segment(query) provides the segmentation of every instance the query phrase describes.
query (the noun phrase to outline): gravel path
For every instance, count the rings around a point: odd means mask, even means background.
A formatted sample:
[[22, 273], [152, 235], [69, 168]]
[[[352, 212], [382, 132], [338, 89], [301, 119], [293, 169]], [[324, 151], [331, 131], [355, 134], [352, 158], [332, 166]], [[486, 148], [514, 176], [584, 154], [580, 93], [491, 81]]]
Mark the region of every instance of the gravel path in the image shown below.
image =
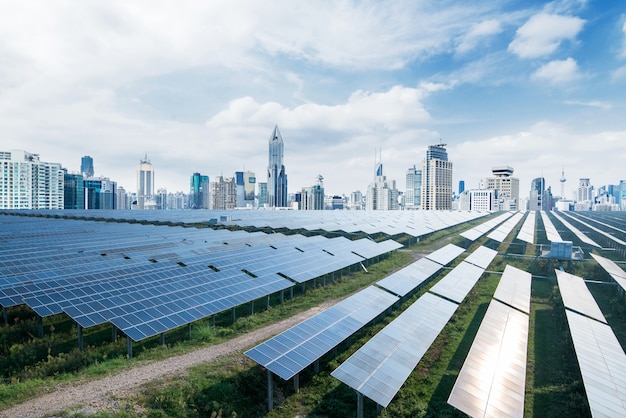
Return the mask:
[[184, 372], [188, 368], [204, 363], [214, 361], [223, 356], [242, 351], [320, 312], [338, 301], [329, 301], [289, 318], [243, 335], [223, 343], [194, 351], [187, 354], [174, 357], [142, 366], [138, 366], [111, 376], [85, 383], [79, 383], [62, 387], [52, 392], [0, 412], [0, 417], [30, 417], [35, 418], [52, 415], [56, 412], [75, 407], [80, 407], [93, 411], [118, 409], [118, 398], [122, 395], [127, 395], [132, 389], [150, 381], [161, 379], [171, 375]]

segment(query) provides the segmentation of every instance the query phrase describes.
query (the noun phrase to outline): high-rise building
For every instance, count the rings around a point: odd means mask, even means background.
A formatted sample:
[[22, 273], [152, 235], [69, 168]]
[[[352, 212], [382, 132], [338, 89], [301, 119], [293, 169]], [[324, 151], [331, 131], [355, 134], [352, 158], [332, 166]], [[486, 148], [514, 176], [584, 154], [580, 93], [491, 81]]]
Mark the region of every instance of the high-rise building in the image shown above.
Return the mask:
[[9, 152], [0, 152], [0, 209], [64, 209], [64, 178], [65, 172], [60, 163], [41, 162], [39, 155], [20, 150], [13, 150]]
[[590, 178], [580, 178], [579, 183], [577, 194], [577, 202], [591, 202], [593, 199], [593, 188], [590, 183]]
[[425, 210], [450, 210], [452, 201], [452, 178], [453, 164], [448, 159], [446, 148], [446, 144], [438, 144], [436, 145], [430, 145], [427, 150], [426, 157], [423, 161], [422, 172], [421, 208]]
[[465, 191], [465, 182], [464, 180], [460, 180], [459, 183], [459, 195]]
[[94, 171], [93, 160], [91, 156], [83, 156], [81, 159], [81, 166], [80, 170], [83, 177], [86, 178], [90, 178], [94, 176]]
[[362, 210], [364, 205], [363, 204], [363, 195], [361, 191], [359, 190], [352, 192], [350, 196], [350, 206], [349, 204], [350, 209], [355, 210]]
[[287, 176], [285, 172], [285, 167], [283, 163], [283, 152], [284, 144], [280, 133], [276, 124], [272, 135], [269, 140], [269, 161], [267, 175], [267, 195], [269, 207], [284, 207], [288, 206], [287, 193]]
[[395, 180], [387, 181], [386, 176], [383, 175], [383, 167], [382, 163], [378, 163], [376, 170], [376, 175], [373, 181], [368, 187], [366, 198], [366, 210], [399, 210], [398, 193]]
[[209, 176], [204, 176], [197, 172], [190, 177], [189, 209], [209, 209], [210, 205], [210, 197]]
[[498, 190], [499, 202], [498, 208], [492, 210], [517, 210], [519, 205], [519, 179], [513, 176], [514, 169], [509, 166], [497, 166], [492, 168], [492, 177], [488, 177], [480, 180], [479, 189], [484, 190]]
[[84, 179], [85, 197], [85, 209], [102, 209], [111, 210], [116, 208], [116, 201], [117, 197], [116, 190], [117, 186], [116, 182], [112, 181], [109, 178], [103, 177], [91, 178]]
[[243, 172], [239, 171], [235, 173], [236, 187], [236, 207], [244, 208], [245, 207], [254, 207], [255, 203], [256, 179], [255, 172], [247, 171]]
[[268, 205], [268, 191], [267, 182], [259, 182], [258, 200], [257, 205], [258, 203], [258, 207], [263, 207], [267, 205]]
[[84, 179], [83, 174], [72, 174], [64, 173], [64, 209], [85, 209], [85, 196]]
[[301, 193], [300, 210], [324, 210], [324, 195], [323, 178], [320, 174], [317, 178], [316, 184], [312, 186], [303, 188]]
[[551, 209], [552, 205], [552, 196], [551, 189], [546, 190], [545, 185], [545, 179], [542, 177], [533, 179], [531, 183], [531, 188], [529, 196], [529, 205], [528, 209], [532, 211], [540, 210], [547, 211]]
[[413, 167], [408, 169], [406, 175], [405, 209], [419, 209], [421, 204], [422, 171], [417, 169], [414, 165]]
[[210, 203], [211, 201], [210, 209], [215, 210], [233, 210], [236, 206], [236, 184], [234, 178], [225, 178], [222, 176], [218, 176], [214, 181], [210, 183]]
[[146, 154], [145, 158], [140, 160], [137, 170], [137, 209], [145, 209], [154, 206], [153, 198], [155, 194], [154, 175], [154, 168], [148, 159]]
[[118, 186], [116, 189], [116, 205], [115, 209], [120, 210], [129, 210], [131, 207], [131, 202], [129, 201], [129, 197], [125, 190], [122, 186]]

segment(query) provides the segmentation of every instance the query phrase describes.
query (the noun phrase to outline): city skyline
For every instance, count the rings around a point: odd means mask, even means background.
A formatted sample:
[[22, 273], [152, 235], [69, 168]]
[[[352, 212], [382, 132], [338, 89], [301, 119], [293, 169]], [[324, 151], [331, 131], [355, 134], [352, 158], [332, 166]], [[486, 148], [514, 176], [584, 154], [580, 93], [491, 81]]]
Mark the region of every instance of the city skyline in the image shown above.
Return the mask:
[[555, 195], [560, 194], [561, 170], [565, 169], [567, 198], [574, 194], [579, 178], [589, 178], [595, 187], [618, 183], [626, 174], [619, 171], [626, 156], [626, 129], [623, 118], [626, 82], [626, 9], [620, 2], [567, 1], [522, 3], [483, 2], [479, 7], [452, 0], [431, 6], [417, 2], [370, 2], [317, 5], [274, 2], [271, 6], [245, 2], [221, 3], [187, 2], [184, 7], [162, 3], [153, 8], [113, 1], [102, 5], [78, 4], [70, 8], [43, 2], [33, 14], [31, 5], [12, 3], [0, 5], [0, 33], [5, 42], [0, 48], [0, 103], [0, 124], [4, 127], [3, 150], [22, 149], [61, 164], [71, 172], [79, 172], [81, 156], [93, 156], [96, 174], [108, 177], [134, 192], [137, 160], [147, 152], [157, 172], [155, 187], [186, 191], [191, 173], [199, 172], [214, 176], [249, 169], [261, 174], [267, 165], [266, 133], [277, 124], [290, 144], [285, 156], [291, 193], [309, 185], [322, 173], [327, 194], [348, 194], [356, 190], [364, 192], [372, 178], [375, 151], [380, 148], [386, 176], [402, 184], [407, 168], [420, 165], [428, 146], [443, 140], [455, 165], [453, 185], [464, 179], [467, 188], [475, 188], [492, 166], [512, 165], [520, 182], [520, 196], [526, 196], [533, 178], [544, 177]]

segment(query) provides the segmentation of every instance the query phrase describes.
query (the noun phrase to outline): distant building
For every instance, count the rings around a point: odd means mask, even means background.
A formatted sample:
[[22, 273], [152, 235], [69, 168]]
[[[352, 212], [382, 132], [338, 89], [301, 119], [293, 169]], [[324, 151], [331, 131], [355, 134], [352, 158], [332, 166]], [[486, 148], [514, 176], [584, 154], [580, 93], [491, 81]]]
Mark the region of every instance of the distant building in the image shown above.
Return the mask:
[[192, 209], [209, 209], [210, 205], [210, 195], [209, 176], [202, 175], [196, 171], [190, 178], [189, 204], [188, 207]]
[[116, 190], [117, 186], [116, 182], [112, 181], [109, 178], [103, 177], [91, 178], [84, 179], [85, 197], [85, 209], [103, 210], [112, 210], [116, 208]]
[[168, 193], [166, 188], [159, 188], [155, 196], [155, 202], [158, 210], [166, 210], [167, 208], [167, 197]]
[[0, 152], [0, 209], [64, 209], [64, 180], [65, 172], [60, 163], [42, 162], [38, 154], [29, 153], [23, 150], [13, 150], [9, 152]]
[[83, 177], [86, 178], [90, 178], [94, 176], [94, 169], [93, 160], [91, 156], [83, 156], [81, 159], [81, 166], [80, 170]]
[[366, 210], [399, 210], [398, 197], [398, 192], [395, 180], [387, 181], [386, 176], [383, 175], [383, 167], [382, 163], [378, 163], [376, 171], [376, 175], [374, 179], [368, 187], [366, 198]]
[[421, 205], [422, 172], [414, 166], [407, 170], [406, 177], [406, 191], [404, 197], [404, 205], [406, 209], [419, 209]]
[[261, 182], [259, 183], [258, 184], [259, 188], [258, 193], [258, 207], [263, 207], [267, 205], [268, 205], [268, 194], [267, 183], [265, 182]]
[[285, 167], [283, 161], [283, 152], [284, 144], [280, 133], [276, 124], [269, 142], [269, 159], [267, 175], [267, 202], [270, 207], [288, 207], [287, 192], [287, 176], [285, 172]]
[[453, 164], [448, 159], [446, 148], [446, 144], [430, 145], [427, 150], [426, 157], [423, 161], [422, 172], [421, 208], [425, 210], [450, 210], [452, 201], [452, 180]]
[[124, 187], [120, 186], [119, 185], [116, 189], [116, 205], [115, 209], [120, 210], [127, 210], [131, 209], [131, 204], [130, 197], [127, 193]]
[[545, 180], [542, 176], [541, 178], [536, 178], [531, 181], [531, 187], [529, 195], [529, 205], [528, 210], [533, 211], [548, 210], [547, 200], [547, 192], [545, 188]]
[[231, 210], [236, 208], [236, 186], [234, 178], [225, 178], [222, 176], [218, 176], [214, 181], [210, 183], [210, 203], [211, 201], [210, 209], [215, 210]]
[[513, 167], [507, 166], [497, 166], [492, 168], [492, 177], [488, 177], [481, 180], [480, 181], [479, 189], [486, 190], [498, 190], [499, 201], [498, 210], [515, 210], [519, 209], [519, 179], [512, 176], [514, 171]]
[[147, 160], [147, 154], [144, 159], [140, 160], [137, 170], [137, 209], [146, 209], [150, 206], [155, 206], [153, 200], [155, 194], [154, 173], [154, 168], [148, 159]]
[[300, 210], [324, 210], [324, 195], [323, 178], [320, 174], [317, 179], [317, 183], [312, 186], [303, 188], [301, 193], [300, 204]]
[[358, 190], [353, 192], [350, 195], [349, 205], [349, 209], [354, 210], [364, 210], [363, 193]]
[[590, 178], [579, 178], [579, 184], [577, 190], [576, 202], [574, 206], [574, 211], [590, 211], [592, 208], [594, 203], [593, 192], [593, 188], [590, 183]]
[[64, 209], [85, 209], [85, 195], [84, 178], [82, 174], [72, 174], [64, 173]]
[[255, 172], [247, 171], [243, 172], [239, 171], [235, 172], [236, 188], [236, 207], [242, 208], [255, 206], [256, 179]]

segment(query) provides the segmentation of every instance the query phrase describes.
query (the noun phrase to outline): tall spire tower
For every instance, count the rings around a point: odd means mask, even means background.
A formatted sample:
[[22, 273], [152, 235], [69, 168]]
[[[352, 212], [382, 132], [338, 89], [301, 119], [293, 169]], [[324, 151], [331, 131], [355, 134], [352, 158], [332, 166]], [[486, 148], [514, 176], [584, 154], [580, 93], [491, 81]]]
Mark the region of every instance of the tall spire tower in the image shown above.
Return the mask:
[[283, 152], [284, 144], [277, 125], [276, 125], [269, 140], [269, 159], [267, 175], [267, 185], [268, 203], [270, 207], [287, 207], [287, 176], [285, 172], [285, 168], [283, 162]]
[[561, 184], [561, 199], [565, 199], [564, 193], [565, 193], [564, 191], [566, 179], [564, 172], [564, 168], [562, 168], [562, 174], [560, 180], [559, 180]]

